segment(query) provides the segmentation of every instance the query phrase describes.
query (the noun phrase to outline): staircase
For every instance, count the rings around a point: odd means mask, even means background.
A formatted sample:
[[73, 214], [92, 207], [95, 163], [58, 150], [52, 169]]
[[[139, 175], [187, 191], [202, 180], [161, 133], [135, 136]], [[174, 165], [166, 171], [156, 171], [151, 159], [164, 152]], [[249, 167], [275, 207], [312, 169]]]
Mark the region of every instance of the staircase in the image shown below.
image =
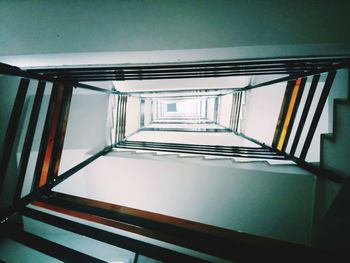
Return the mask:
[[350, 130], [350, 100], [337, 99], [334, 103], [334, 132], [330, 134], [323, 135], [321, 139], [321, 159], [322, 167], [331, 170], [338, 172], [348, 177], [350, 173], [350, 165], [348, 152], [350, 147], [350, 142], [349, 138]]
[[333, 106], [333, 133], [325, 134], [321, 135], [321, 167], [345, 176], [347, 179], [342, 185], [334, 183], [318, 176], [316, 180], [315, 200], [314, 237], [313, 243], [317, 246], [330, 248], [336, 250], [343, 251], [349, 248], [350, 225], [349, 227], [350, 213], [348, 207], [350, 203], [350, 182], [349, 178], [350, 172], [350, 159], [349, 155], [350, 143], [349, 137], [350, 131], [350, 92], [348, 92], [348, 99], [335, 99]]

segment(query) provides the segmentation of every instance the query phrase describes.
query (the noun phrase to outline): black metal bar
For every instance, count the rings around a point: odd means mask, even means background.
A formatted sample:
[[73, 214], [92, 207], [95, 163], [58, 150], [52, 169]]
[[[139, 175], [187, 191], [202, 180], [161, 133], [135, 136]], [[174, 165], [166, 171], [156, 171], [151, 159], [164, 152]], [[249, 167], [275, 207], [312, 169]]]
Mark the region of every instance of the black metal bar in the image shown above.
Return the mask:
[[54, 180], [48, 182], [43, 186], [38, 188], [16, 202], [16, 204], [9, 207], [1, 211], [0, 216], [0, 224], [6, 222], [8, 218], [15, 214], [20, 208], [25, 206], [34, 200], [49, 192], [51, 189], [71, 176], [101, 156], [106, 154], [112, 150], [111, 145], [98, 152], [89, 158], [80, 163], [54, 179]]
[[117, 108], [116, 124], [116, 139], [115, 143], [116, 145], [119, 141], [120, 125], [120, 117], [121, 111], [120, 113], [121, 97], [123, 95], [117, 95], [118, 97], [117, 107], [116, 110]]
[[[80, 78], [76, 80], [83, 81], [95, 81], [118, 80], [135, 80], [158, 79], [167, 79], [190, 78], [199, 78], [233, 76], [261, 75], [272, 74], [289, 74], [289, 72], [284, 71], [276, 72], [278, 71], [271, 72], [251, 72], [247, 74], [246, 72], [218, 74], [214, 73], [210, 74], [194, 74], [188, 75], [180, 74], [176, 74], [157, 76], [143, 76], [139, 74], [134, 77], [127, 77], [123, 76], [123, 78], [111, 77], [100, 77]], [[281, 82], [293, 80], [300, 78], [323, 73], [330, 71], [348, 67], [350, 62], [346, 60], [337, 64], [326, 65], [320, 69], [317, 66], [316, 69], [305, 71], [293, 73], [294, 72], [288, 76], [269, 81], [251, 86], [247, 86], [241, 90], [248, 90], [258, 88], [264, 86], [270, 85]]]
[[146, 99], [165, 99], [170, 100], [187, 99], [200, 99], [204, 97], [209, 98], [207, 99], [214, 98], [217, 96], [220, 96], [232, 93], [233, 92], [227, 92], [227, 93], [209, 94], [202, 94], [184, 95], [181, 96], [181, 95], [155, 96], [140, 96], [141, 98]]
[[296, 115], [297, 114], [300, 103], [304, 90], [307, 79], [308, 78], [302, 78], [301, 81], [298, 92], [295, 102], [291, 117], [289, 123], [288, 127], [284, 141], [281, 151], [285, 151], [286, 148], [288, 144], [292, 129], [293, 129], [293, 127]]
[[45, 122], [43, 130], [37, 159], [33, 178], [32, 187], [32, 191], [34, 191], [39, 185], [40, 178], [43, 165], [45, 157], [45, 153], [47, 148], [50, 132], [50, 128], [52, 124], [52, 119], [54, 111], [56, 105], [55, 104], [56, 97], [58, 96], [59, 89], [56, 87], [52, 87], [52, 89], [50, 99], [48, 106]]
[[307, 153], [314, 135], [316, 129], [323, 110], [326, 101], [330, 90], [332, 86], [336, 73], [336, 71], [332, 71], [328, 73], [326, 81], [322, 91], [321, 97], [320, 98], [314, 115], [311, 124], [306, 138], [299, 158], [302, 160], [305, 160]]
[[214, 92], [212, 91], [221, 92], [226, 92], [226, 94], [227, 94], [233, 91], [239, 91], [242, 89], [240, 88], [218, 88], [212, 87], [214, 88], [196, 89], [185, 89], [171, 90], [167, 90], [147, 91], [135, 91], [121, 92], [120, 94], [126, 95], [135, 94], [141, 94], [139, 95], [146, 94], [158, 94], [177, 93], [187, 93], [191, 92], [195, 93], [193, 95], [195, 96], [202, 93], [203, 96], [209, 96], [204, 92]]
[[145, 128], [141, 128], [140, 131], [158, 131], [175, 132], [231, 132], [231, 129], [227, 128], [159, 128], [143, 127]]
[[315, 92], [317, 86], [320, 78], [320, 75], [315, 75], [312, 80], [312, 81], [307, 97], [303, 110], [299, 123], [293, 142], [290, 152], [290, 156], [294, 156], [305, 124], [310, 108]]
[[201, 152], [207, 152], [224, 154], [228, 154], [228, 155], [236, 153], [237, 154], [249, 154], [253, 155], [270, 156], [275, 156], [278, 155], [274, 152], [272, 152], [264, 150], [260, 150], [260, 149], [256, 151], [252, 150], [238, 149], [225, 149], [219, 148], [215, 149], [211, 148], [202, 148], [186, 147], [180, 148], [182, 147], [167, 147], [155, 145], [141, 145], [143, 144], [138, 145], [120, 144], [116, 147], [122, 146], [130, 148], [135, 147], [154, 150], [159, 149], [168, 150], [172, 149], [181, 151], [179, 150], [194, 152], [198, 151]]
[[125, 96], [124, 108], [123, 113], [123, 131], [122, 138], [125, 139], [126, 125], [126, 116], [127, 104], [128, 96]]
[[217, 156], [234, 157], [238, 157], [256, 159], [256, 158], [260, 159], [285, 160], [284, 156], [271, 154], [270, 156], [268, 155], [251, 154], [249, 153], [246, 154], [242, 153], [226, 153], [228, 154], [217, 152], [197, 151], [193, 151], [181, 149], [182, 150], [170, 149], [166, 148], [166, 149], [162, 148], [158, 148], [148, 149], [146, 147], [128, 146], [118, 145], [117, 148], [122, 148], [136, 150], [145, 150], [162, 151], [180, 153], [185, 153], [199, 155], [210, 155]]
[[42, 69], [30, 70], [32, 71], [57, 76], [66, 74], [90, 74], [103, 72], [115, 76], [122, 79], [127, 74], [133, 74], [142, 75], [143, 72], [148, 73], [152, 73], [187, 72], [216, 71], [224, 69], [246, 70], [263, 69], [269, 69], [292, 70], [290, 69], [299, 70], [312, 70], [331, 65], [335, 63], [345, 62], [349, 60], [348, 57], [340, 56], [339, 57], [327, 58], [328, 57], [318, 58], [299, 58], [285, 59], [281, 58], [277, 59], [233, 61], [227, 61], [196, 63], [189, 63], [148, 65], [124, 66], [100, 67], [78, 68], [48, 69]]
[[191, 116], [189, 117], [159, 117], [158, 119], [159, 121], [157, 122], [163, 122], [165, 119], [165, 121], [174, 120], [189, 120], [202, 121], [207, 119], [203, 118], [198, 118]]
[[293, 75], [286, 77], [284, 77], [273, 80], [250, 86], [241, 89], [244, 90], [248, 90], [258, 88], [265, 86], [267, 86], [278, 83], [286, 81], [295, 80], [299, 78], [301, 78], [319, 74], [324, 73], [331, 71], [333, 71], [344, 68], [348, 68], [349, 66], [349, 61], [347, 60], [334, 65], [329, 65], [321, 68], [321, 69], [309, 71], [305, 73], [298, 75]]
[[120, 144], [116, 146], [118, 147], [117, 148], [125, 147], [131, 149], [133, 148], [157, 151], [157, 149], [165, 151], [169, 150], [175, 150], [181, 153], [181, 151], [185, 152], [194, 153], [202, 152], [209, 153], [214, 153], [221, 154], [226, 156], [230, 156], [233, 154], [255, 155], [258, 155], [262, 157], [267, 156], [275, 156], [280, 157], [281, 155], [275, 153], [267, 150], [253, 150], [237, 149], [229, 150], [218, 148], [219, 149], [202, 148], [184, 147], [186, 148], [176, 147], [167, 147], [155, 145], [154, 146], [150, 145], [136, 145]]
[[144, 126], [145, 118], [145, 101], [144, 99], [140, 99], [140, 127], [143, 127]]
[[121, 95], [120, 98], [119, 113], [120, 111], [118, 126], [118, 142], [122, 141], [121, 140], [122, 128], [123, 110], [123, 107], [124, 95]]
[[235, 120], [234, 122], [235, 117], [235, 113], [237, 97], [237, 93], [233, 93], [232, 96], [231, 114], [230, 117], [230, 128], [231, 130], [235, 130], [235, 125], [234, 127]]
[[295, 81], [289, 81], [286, 88], [281, 107], [279, 117], [277, 122], [273, 139], [272, 146], [273, 147], [277, 148], [283, 128], [291, 98], [293, 90], [295, 83]]
[[168, 121], [153, 121], [149, 124], [215, 124], [215, 122], [214, 121], [204, 120], [191, 120], [191, 122], [182, 122], [176, 121], [172, 122]]
[[[205, 78], [222, 77], [245, 76], [263, 75], [282, 74], [286, 75], [286, 72], [263, 72], [265, 73], [254, 72], [248, 73], [242, 72], [240, 73], [234, 73], [218, 74], [212, 73], [214, 74], [205, 74], [207, 75], [199, 74], [192, 74], [188, 75], [178, 74], [172, 74], [168, 76], [167, 75], [155, 76], [140, 76], [142, 75], [128, 77], [128, 76], [122, 78], [112, 77], [98, 77], [100, 76], [81, 78], [81, 77], [65, 79], [58, 79], [65, 83], [79, 83], [78, 81], [82, 82], [99, 81], [117, 81], [136, 80], [140, 80], [163, 79], [176, 79], [199, 78]], [[300, 73], [301, 76], [305, 73]], [[299, 75], [298, 73], [294, 75]], [[281, 80], [277, 82], [282, 82]], [[108, 92], [110, 90], [105, 90]]]
[[128, 80], [158, 79], [184, 78], [194, 78], [199, 77], [203, 78], [210, 77], [238, 76], [259, 75], [271, 75], [275, 74], [284, 75], [294, 75], [303, 74], [306, 70], [281, 70], [275, 69], [277, 70], [235, 70], [203, 72], [201, 71], [194, 71], [190, 73], [173, 72], [171, 73], [151, 73], [145, 74], [141, 71], [138, 73], [131, 73], [120, 76], [113, 74], [107, 74], [103, 72], [97, 73], [94, 75], [85, 75], [75, 74], [77, 75], [72, 74], [64, 76], [58, 75], [58, 80], [67, 81], [92, 81], [104, 79], [109, 80], [117, 80], [121, 81]]
[[235, 131], [238, 132], [238, 130], [240, 119], [241, 108], [242, 96], [242, 92], [239, 92], [238, 95], [238, 104], [237, 108], [238, 107], [236, 112], [237, 116], [236, 115]]
[[56, 216], [48, 214], [28, 208], [24, 208], [22, 213], [26, 216], [75, 233], [95, 239], [108, 244], [129, 250], [133, 251], [139, 254], [145, 255], [152, 258], [168, 262], [170, 260], [173, 262], [206, 262], [203, 260], [168, 249], [120, 235], [97, 228], [86, 225], [72, 221]]
[[126, 97], [128, 96], [123, 96], [122, 102], [122, 106], [121, 110], [122, 114], [121, 123], [121, 137], [120, 137], [122, 141], [124, 139], [124, 135], [125, 123], [125, 113]]
[[124, 113], [125, 97], [127, 97], [123, 95], [121, 98], [120, 115], [120, 126], [119, 141], [123, 140], [124, 139], [123, 135], [124, 125], [124, 119], [125, 111]]
[[3, 186], [7, 172], [8, 164], [10, 160], [11, 154], [14, 144], [17, 132], [19, 125], [22, 112], [29, 84], [29, 79], [21, 79], [16, 96], [14, 104], [12, 110], [5, 136], [4, 137], [3, 145], [1, 151], [0, 158], [0, 193], [2, 190]]
[[211, 148], [215, 149], [220, 148], [228, 150], [240, 150], [238, 149], [247, 150], [251, 150], [256, 151], [260, 150], [265, 151], [269, 151], [269, 150], [262, 147], [249, 147], [245, 146], [243, 147], [239, 146], [221, 145], [214, 145], [194, 144], [173, 143], [154, 142], [148, 141], [131, 141], [127, 140], [123, 142], [121, 142], [121, 144], [130, 145], [134, 144], [141, 145], [155, 145], [169, 147], [178, 147], [182, 148], [184, 147], [205, 148]]
[[251, 68], [247, 67], [243, 67], [239, 68], [235, 67], [221, 68], [214, 69], [210, 68], [192, 69], [187, 69], [155, 70], [146, 70], [124, 71], [123, 75], [116, 74], [115, 71], [111, 72], [102, 70], [93, 72], [89, 71], [79, 72], [73, 71], [65, 73], [45, 73], [45, 76], [56, 77], [56, 76], [62, 79], [92, 78], [105, 77], [120, 79], [121, 80], [126, 79], [129, 77], [138, 77], [142, 78], [146, 76], [148, 77], [163, 76], [170, 76], [174, 75], [177, 76], [200, 75], [211, 75], [216, 74], [219, 76], [223, 74], [240, 74], [244, 73], [249, 74], [283, 74], [290, 74], [303, 73], [308, 70], [312, 70], [316, 67], [290, 68], [284, 67], [275, 67], [272, 65], [270, 66], [263, 66]]
[[239, 92], [234, 92], [235, 98], [233, 107], [233, 111], [232, 115], [233, 113], [232, 126], [232, 130], [236, 131], [236, 122], [237, 114], [238, 104], [239, 96]]
[[281, 152], [276, 149], [258, 141], [258, 140], [252, 138], [242, 133], [240, 133], [236, 135], [238, 135], [259, 145], [270, 150], [282, 155], [288, 160], [290, 160], [294, 162], [300, 167], [308, 171], [317, 176], [320, 176], [328, 179], [336, 183], [344, 183], [344, 182], [346, 178], [342, 175], [336, 173], [330, 170], [329, 170], [315, 166], [300, 159], [285, 152]]
[[[57, 76], [68, 77], [76, 75], [83, 76], [95, 76], [99, 74], [103, 74], [107, 76], [113, 76], [120, 77], [130, 75], [159, 74], [182, 73], [205, 73], [210, 72], [214, 73], [226, 72], [255, 71], [259, 70], [264, 71], [275, 71], [273, 70], [282, 71], [286, 71], [290, 70], [299, 71], [312, 70], [319, 67], [331, 64], [328, 62], [324, 63], [305, 64], [293, 65], [272, 64], [252, 65], [238, 65], [216, 66], [194, 67], [178, 68], [174, 67], [165, 69], [160, 66], [156, 69], [144, 68], [135, 69], [115, 68], [111, 69], [101, 68], [97, 69], [85, 68], [78, 70], [74, 68], [68, 69], [57, 69], [56, 71], [48, 72], [43, 69], [42, 71], [38, 70], [37, 72], [43, 73], [47, 76]], [[122, 72], [124, 74], [118, 74]]]
[[71, 87], [65, 86], [63, 95], [62, 104], [59, 115], [55, 138], [54, 137], [53, 149], [48, 172], [48, 180], [51, 180], [58, 175], [58, 166], [61, 158], [66, 130], [67, 125], [70, 106], [72, 96], [73, 88]]
[[[156, 64], [141, 64], [133, 66], [128, 65], [116, 66], [111, 66], [107, 67], [103, 66], [99, 67], [90, 67], [87, 69], [91, 71], [93, 70], [98, 71], [102, 69], [105, 70], [117, 70], [121, 71], [136, 70], [157, 69], [180, 68], [195, 68], [195, 69], [203, 67], [220, 67], [231, 66], [254, 65], [252, 66], [261, 65], [274, 65], [272, 66], [280, 65], [284, 66], [293, 65], [293, 66], [300, 65], [300, 66], [311, 65], [309, 66], [315, 65], [322, 66], [341, 61], [345, 61], [350, 58], [346, 55], [342, 55], [338, 56], [321, 56], [297, 57], [293, 57], [256, 59], [234, 60], [215, 61], [196, 63], [189, 62], [185, 63], [178, 63]], [[57, 68], [41, 69], [32, 69], [31, 71], [43, 73], [54, 72], [68, 72], [72, 70], [80, 71], [84, 72], [87, 68], [69, 68], [67, 67], [58, 69]]]
[[32, 69], [27, 71], [21, 69], [17, 67], [2, 63], [0, 63], [0, 73], [2, 73], [8, 75], [18, 76], [37, 80], [42, 81], [49, 82], [57, 85], [58, 84], [63, 84], [69, 86], [79, 87], [80, 88], [87, 89], [99, 92], [102, 92], [110, 94], [117, 94], [120, 92], [105, 89], [77, 82], [66, 82], [62, 83], [62, 81], [57, 79], [57, 78], [50, 77], [40, 74], [35, 73]]
[[[146, 211], [138, 211], [124, 207], [116, 208], [106, 203], [102, 204], [93, 200], [89, 200], [88, 208], [84, 204], [85, 200], [73, 200], [65, 198], [65, 200], [73, 202], [68, 204], [80, 210], [82, 207], [75, 207], [76, 204], [83, 204], [87, 212], [75, 212], [78, 219], [81, 214], [91, 215], [100, 214], [99, 219], [103, 219], [102, 223], [112, 222], [103, 216], [109, 216], [117, 220], [113, 222], [131, 222], [129, 226], [138, 227], [142, 231], [141, 235], [150, 236], [159, 240], [185, 247], [191, 248], [192, 250], [199, 251], [231, 260], [235, 262], [255, 262], [257, 258], [266, 262], [297, 262], [304, 260], [312, 261], [312, 260], [329, 262], [330, 259], [338, 261], [340, 259], [349, 257], [348, 253], [339, 254], [334, 252], [302, 245], [252, 235], [232, 230], [224, 229], [206, 225], [199, 224], [195, 222], [186, 222], [162, 215], [150, 213]], [[178, 262], [179, 259], [168, 258], [164, 261]], [[74, 216], [74, 210], [62, 209], [73, 212]], [[129, 248], [138, 254], [140, 252]], [[114, 223], [113, 227], [118, 227]]]
[[22, 189], [29, 160], [32, 145], [38, 120], [46, 83], [41, 81], [38, 84], [29, 121], [26, 135], [22, 151], [18, 169], [18, 179], [14, 198], [14, 202], [17, 202], [20, 198]]
[[[99, 207], [100, 203], [90, 199], [82, 199], [76, 198], [66, 195], [58, 195], [53, 192], [51, 196], [43, 202], [55, 207], [99, 217], [105, 219], [128, 224], [143, 229], [148, 230], [148, 233], [154, 233], [154, 235], [145, 233], [145, 236], [167, 242], [176, 242], [174, 244], [218, 256], [230, 257], [231, 252], [230, 247], [234, 242], [226, 237], [228, 236], [227, 232], [232, 232], [236, 235], [235, 231], [226, 230], [225, 232], [226, 236], [215, 235], [201, 230], [202, 225], [194, 223], [192, 224], [198, 227], [193, 229], [173, 224], [169, 221], [167, 216], [159, 215], [163, 220], [157, 220], [146, 216], [142, 217], [142, 212], [139, 210], [134, 210], [133, 214], [123, 211], [114, 210], [115, 206], [112, 204], [104, 203]], [[103, 205], [108, 205], [110, 207], [106, 209]], [[90, 204], [83, 204], [86, 200]], [[223, 228], [218, 231], [223, 232]], [[128, 209], [126, 206], [124, 210]]]
[[[65, 262], [90, 262], [92, 263], [107, 262], [91, 256], [54, 242], [22, 230], [11, 228], [9, 229], [5, 229], [4, 234], [9, 238], [13, 240], [26, 246], [41, 252], [54, 258], [61, 260]], [[36, 260], [33, 258], [34, 262]]]
[[[43, 202], [58, 208], [68, 209], [69, 210], [96, 216], [100, 218], [112, 220], [118, 222], [122, 222], [142, 229], [149, 230], [156, 235], [144, 234], [146, 236], [160, 240], [167, 242], [171, 241], [178, 245], [213, 255], [228, 258], [235, 257], [231, 250], [235, 246], [243, 246], [238, 242], [233, 240], [233, 237], [237, 235], [236, 231], [211, 226], [208, 232], [208, 225], [204, 225], [194, 222], [190, 222], [183, 220], [172, 220], [167, 215], [152, 214], [142, 210], [130, 209], [126, 207], [117, 207], [111, 204], [99, 202], [89, 199], [85, 199], [75, 198], [71, 196], [52, 193], [52, 196]], [[241, 236], [248, 236], [242, 233]]]
[[115, 106], [116, 110], [115, 127], [115, 138], [114, 145], [116, 145], [118, 141], [118, 129], [119, 113], [119, 99], [120, 95], [116, 95], [117, 97], [117, 101]]
[[[193, 64], [157, 65], [133, 66], [107, 67], [93, 68], [98, 71], [118, 70], [116, 75], [114, 71], [113, 74], [125, 80], [125, 73], [129, 69], [134, 70], [136, 69], [145, 70], [153, 68], [163, 70], [167, 68], [176, 69], [187, 68], [195, 72], [198, 72], [198, 68], [208, 68], [209, 71], [215, 68], [224, 67], [225, 65], [237, 67], [237, 70], [242, 69], [242, 65], [254, 65], [251, 67], [260, 67], [264, 68], [281, 66], [287, 68], [306, 71], [300, 74], [293, 74], [288, 77], [278, 79], [268, 82], [246, 87], [245, 89], [250, 89], [299, 78], [321, 73], [342, 68], [348, 67], [349, 63], [349, 58], [344, 56], [330, 58], [328, 57], [320, 58], [309, 58], [287, 59], [278, 59], [242, 61], [228, 62], [217, 62]], [[40, 69], [27, 71], [23, 71], [18, 68], [4, 64], [0, 64], [0, 71], [5, 72], [6, 74], [22, 76], [53, 82], [59, 82], [58, 78], [48, 77], [44, 75], [36, 74], [35, 72], [45, 73], [54, 72], [62, 74], [72, 71], [72, 69], [51, 69], [46, 70]], [[91, 89], [98, 91], [117, 94], [119, 92], [106, 90], [76, 82], [63, 83], [63, 84]], [[96, 78], [92, 79], [84, 79], [93, 81], [102, 80], [108, 80], [108, 78]], [[143, 75], [139, 72], [135, 79], [139, 79]], [[92, 68], [84, 68], [80, 71], [92, 70]], [[189, 77], [203, 77], [201, 74], [194, 76], [186, 76]], [[217, 77], [218, 75], [214, 73], [212, 77]], [[241, 75], [247, 75], [246, 73], [242, 72]], [[175, 78], [174, 77], [165, 77], [168, 78]], [[73, 69], [76, 71], [80, 69]], [[274, 73], [278, 73], [276, 70]], [[256, 74], [260, 74], [258, 71]]]

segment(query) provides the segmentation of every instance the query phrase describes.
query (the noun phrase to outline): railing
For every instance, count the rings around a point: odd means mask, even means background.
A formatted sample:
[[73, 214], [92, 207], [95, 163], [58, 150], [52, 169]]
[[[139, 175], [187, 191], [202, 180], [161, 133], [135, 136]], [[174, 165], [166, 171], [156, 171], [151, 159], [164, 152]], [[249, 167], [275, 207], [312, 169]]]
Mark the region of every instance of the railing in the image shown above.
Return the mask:
[[[28, 87], [31, 80], [38, 81], [37, 89], [26, 132], [24, 146], [21, 153], [17, 183], [14, 197], [10, 205], [1, 211], [0, 224], [2, 234], [46, 253], [55, 250], [74, 256], [82, 260], [98, 262], [97, 260], [30, 235], [19, 229], [13, 232], [5, 230], [13, 220], [16, 213], [74, 232], [165, 261], [172, 260], [179, 262], [201, 261], [194, 257], [155, 245], [140, 241], [39, 211], [26, 207], [31, 203], [37, 206], [92, 221], [115, 227], [136, 231], [140, 234], [227, 259], [249, 261], [258, 258], [270, 261], [325, 260], [340, 260], [340, 255], [327, 251], [323, 251], [308, 247], [232, 231], [227, 231], [193, 222], [179, 221], [150, 213], [142, 215], [142, 211], [127, 210], [114, 214], [116, 207], [87, 200], [58, 195], [52, 192], [52, 188], [68, 178], [101, 156], [112, 150], [112, 144], [59, 176], [58, 172], [72, 95], [73, 86], [110, 94], [118, 95], [116, 131], [116, 142], [119, 147], [143, 148], [180, 152], [202, 153], [229, 156], [259, 157], [283, 159], [288, 158], [296, 161], [299, 165], [320, 175], [338, 179], [337, 175], [313, 166], [305, 162], [309, 142], [312, 137], [337, 69], [349, 67], [349, 58], [339, 58], [299, 59], [206, 63], [180, 65], [171, 65], [61, 69], [42, 69], [25, 71], [5, 64], [0, 64], [0, 73], [20, 77], [21, 79], [1, 153], [0, 168], [0, 190], [2, 190], [7, 176], [16, 176], [7, 172], [10, 155], [14, 148], [15, 136], [18, 132], [20, 120]], [[231, 130], [239, 132], [240, 123], [242, 92], [288, 80], [288, 89], [281, 112], [280, 124], [276, 129], [276, 136], [272, 147], [261, 143], [261, 147], [255, 149], [238, 147], [169, 144], [125, 141], [125, 129], [127, 96], [131, 94], [141, 94], [145, 92], [134, 92], [122, 93], [79, 83], [80, 81], [150, 79], [160, 79], [254, 75], [263, 74], [289, 74], [289, 76], [249, 86], [239, 90], [232, 88], [235, 93], [231, 121]], [[312, 90], [319, 80], [318, 75], [325, 72], [329, 73], [301, 155], [295, 158], [295, 148], [299, 143], [300, 132], [303, 128], [303, 121], [299, 122], [297, 132], [290, 153], [285, 151], [290, 140], [290, 130], [295, 120], [295, 113], [307, 76], [314, 76], [301, 119], [305, 118], [308, 105], [312, 99]], [[47, 83], [53, 84], [37, 159], [32, 190], [22, 198], [21, 193], [26, 174], [27, 165], [45, 89]], [[59, 259], [59, 253], [51, 253]]]
[[[340, 68], [338, 65], [333, 68], [329, 68], [330, 71], [326, 73], [326, 78], [323, 86], [319, 84], [320, 76], [318, 69], [315, 75], [310, 75], [307, 77], [299, 77], [295, 76], [293, 80], [288, 81], [275, 130], [273, 141], [265, 143], [255, 140], [254, 142], [270, 147], [270, 149], [280, 154], [293, 161], [298, 165], [317, 175], [325, 176], [335, 182], [343, 182], [345, 178], [336, 172], [328, 170], [316, 164], [305, 161], [313, 139], [330, 91], [336, 74], [336, 69]], [[312, 121], [306, 131], [305, 123], [307, 119]], [[315, 94], [316, 89], [319, 89], [320, 96], [317, 100]], [[311, 103], [316, 105], [315, 110], [310, 110]], [[311, 82], [308, 90], [305, 87], [308, 80]], [[243, 136], [249, 139], [253, 139], [239, 132], [238, 135]], [[302, 133], [306, 135], [304, 140], [301, 140]], [[304, 103], [301, 104], [301, 97], [304, 97]], [[344, 67], [348, 66], [348, 64], [344, 64]], [[320, 148], [317, 153], [320, 154]], [[300, 151], [295, 151], [300, 148]], [[298, 112], [298, 119], [296, 117]]]

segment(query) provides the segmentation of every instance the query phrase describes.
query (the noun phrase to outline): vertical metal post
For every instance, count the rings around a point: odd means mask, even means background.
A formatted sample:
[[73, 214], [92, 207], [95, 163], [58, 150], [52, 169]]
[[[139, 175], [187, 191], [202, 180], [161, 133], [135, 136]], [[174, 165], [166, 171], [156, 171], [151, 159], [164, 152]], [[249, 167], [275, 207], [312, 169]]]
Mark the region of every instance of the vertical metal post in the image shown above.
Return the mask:
[[295, 85], [295, 81], [289, 81], [287, 84], [287, 85], [283, 99], [278, 120], [276, 126], [272, 144], [272, 147], [277, 149], [278, 143], [279, 142], [283, 127], [287, 113], [288, 107], [289, 106], [292, 93], [294, 85]]
[[328, 73], [327, 78], [322, 91], [317, 107], [310, 126], [308, 133], [301, 152], [300, 158], [301, 160], [305, 160], [308, 151], [312, 140], [316, 129], [320, 118], [326, 101], [330, 90], [332, 86], [336, 73], [336, 71], [332, 71]]
[[301, 98], [303, 94], [307, 78], [302, 78], [300, 84], [298, 91], [298, 92], [294, 105], [290, 119], [290, 123], [289, 123], [285, 138], [283, 145], [281, 150], [284, 152], [285, 151], [288, 144], [291, 133], [294, 123], [297, 112], [300, 104]]
[[50, 99], [48, 107], [44, 126], [37, 158], [33, 180], [32, 189], [32, 191], [38, 188], [42, 172], [42, 168], [44, 163], [46, 150], [47, 150], [49, 139], [51, 128], [53, 120], [53, 114], [56, 109], [55, 109], [57, 98], [59, 95], [59, 90], [55, 84], [52, 88]]
[[217, 125], [218, 123], [218, 116], [219, 112], [218, 114], [219, 101], [219, 97], [215, 97], [214, 110], [214, 120]]
[[240, 116], [241, 112], [242, 96], [242, 92], [239, 92], [238, 95], [238, 99], [237, 108], [238, 106], [236, 114], [237, 115], [236, 118], [235, 131], [238, 132], [239, 132], [239, 128]]
[[51, 181], [54, 177], [58, 176], [58, 171], [64, 144], [64, 140], [66, 132], [68, 121], [69, 112], [72, 95], [73, 89], [71, 86], [64, 86], [64, 91], [63, 95], [62, 104], [59, 115], [58, 123], [53, 145], [53, 151], [51, 157], [48, 173], [48, 180]]
[[18, 173], [18, 179], [14, 199], [14, 203], [20, 199], [24, 181], [27, 168], [33, 141], [37, 124], [41, 106], [44, 92], [46, 83], [40, 81], [38, 84], [36, 93], [29, 121], [26, 135], [23, 147], [19, 164]]
[[14, 145], [15, 139], [17, 133], [22, 112], [29, 84], [29, 79], [21, 79], [15, 100], [12, 110], [8, 125], [4, 139], [3, 146], [1, 151], [0, 160], [0, 193], [4, 183], [11, 154]]
[[141, 98], [140, 101], [140, 128], [144, 127], [145, 115], [145, 99]]
[[320, 75], [315, 75], [312, 80], [312, 81], [307, 97], [303, 110], [299, 123], [294, 139], [290, 152], [290, 156], [294, 156], [305, 124], [310, 108], [320, 77]]

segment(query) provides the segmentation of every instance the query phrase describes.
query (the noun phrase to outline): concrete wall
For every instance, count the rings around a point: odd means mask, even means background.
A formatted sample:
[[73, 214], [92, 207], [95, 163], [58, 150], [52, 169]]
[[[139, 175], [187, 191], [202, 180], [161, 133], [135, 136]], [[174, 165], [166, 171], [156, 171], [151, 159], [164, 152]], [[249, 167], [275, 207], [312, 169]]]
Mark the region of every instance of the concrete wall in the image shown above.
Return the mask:
[[279, 114], [285, 90], [286, 86], [286, 83], [279, 83], [274, 85], [264, 87], [252, 90], [246, 91], [246, 102], [243, 108], [242, 132], [248, 136], [258, 140], [258, 141], [266, 143], [267, 145], [271, 145]]

